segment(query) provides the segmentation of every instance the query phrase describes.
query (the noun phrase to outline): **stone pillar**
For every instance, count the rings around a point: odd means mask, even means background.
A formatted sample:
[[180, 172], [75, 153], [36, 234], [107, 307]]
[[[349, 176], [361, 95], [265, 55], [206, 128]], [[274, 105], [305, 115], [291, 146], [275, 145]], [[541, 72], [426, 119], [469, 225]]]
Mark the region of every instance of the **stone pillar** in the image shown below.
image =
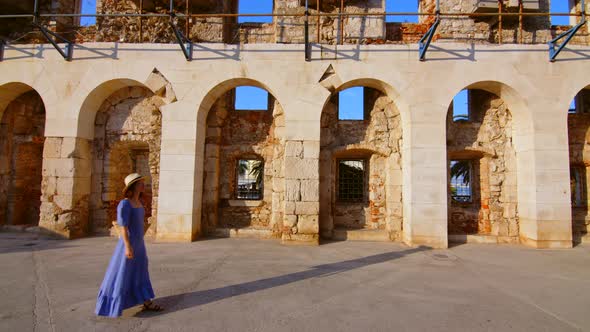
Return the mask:
[[197, 110], [194, 103], [184, 101], [162, 106], [162, 131], [160, 161], [160, 176], [158, 206], [158, 227], [156, 237], [157, 241], [191, 242], [201, 235], [201, 207], [203, 180], [203, 166], [206, 120], [204, 115], [197, 120]]
[[437, 248], [444, 248], [448, 247], [447, 216], [447, 163], [446, 140], [446, 125], [444, 119], [433, 115], [437, 109], [447, 110], [447, 106], [425, 103], [410, 107], [409, 116], [412, 120], [401, 118], [404, 122], [403, 159], [403, 241], [410, 246], [425, 245]]
[[308, 140], [290, 140], [286, 141], [284, 170], [285, 178], [285, 213], [282, 234], [282, 244], [288, 244], [296, 243], [299, 244], [319, 244], [319, 154], [320, 142]]
[[520, 229], [519, 233], [521, 244], [537, 248], [572, 248], [572, 234], [569, 168], [569, 154], [566, 111], [562, 105], [554, 105], [554, 99], [537, 97], [529, 103], [535, 125], [534, 132], [521, 134], [525, 137], [517, 137], [522, 144], [517, 144], [517, 174], [519, 223]]
[[70, 137], [46, 137], [43, 155], [42, 191], [39, 227], [48, 232], [66, 238], [76, 238], [87, 235], [89, 227], [88, 206], [88, 201], [90, 193], [91, 175], [91, 141], [82, 138]]

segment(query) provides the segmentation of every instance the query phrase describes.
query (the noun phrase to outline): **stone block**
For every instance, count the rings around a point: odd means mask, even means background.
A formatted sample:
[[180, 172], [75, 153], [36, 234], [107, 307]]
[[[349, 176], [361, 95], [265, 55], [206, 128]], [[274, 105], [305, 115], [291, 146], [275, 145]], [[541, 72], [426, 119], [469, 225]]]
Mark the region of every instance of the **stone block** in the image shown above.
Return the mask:
[[301, 200], [305, 202], [318, 202], [319, 200], [319, 180], [302, 180], [301, 183]]
[[300, 187], [300, 181], [298, 180], [285, 180], [285, 199], [288, 201], [299, 201], [301, 200]]
[[303, 156], [304, 158], [315, 159], [319, 158], [320, 154], [320, 142], [318, 141], [304, 141], [303, 144], [303, 149], [304, 153]]
[[296, 215], [285, 214], [284, 219], [283, 226], [286, 227], [291, 228], [297, 225], [297, 223], [298, 219]]
[[285, 156], [288, 157], [295, 157], [299, 158], [303, 157], [303, 142], [299, 141], [287, 141], [285, 145]]
[[319, 179], [319, 159], [313, 159], [305, 158], [303, 159], [291, 157], [286, 157], [285, 162], [285, 179]]
[[60, 158], [61, 152], [62, 138], [56, 137], [47, 137], [45, 140], [43, 150], [43, 158]]
[[283, 212], [287, 215], [291, 215], [289, 214], [295, 215], [296, 206], [296, 202], [292, 201], [286, 201], [285, 204], [285, 212]]
[[74, 159], [91, 159], [91, 147], [87, 140], [73, 137], [65, 137], [62, 142], [61, 149], [60, 157], [66, 159], [70, 158]]
[[319, 232], [319, 228], [318, 215], [299, 215], [298, 218], [297, 223], [298, 233], [301, 234], [318, 234]]
[[295, 205], [296, 205], [295, 212], [298, 215], [317, 215], [319, 212], [319, 202], [296, 202]]

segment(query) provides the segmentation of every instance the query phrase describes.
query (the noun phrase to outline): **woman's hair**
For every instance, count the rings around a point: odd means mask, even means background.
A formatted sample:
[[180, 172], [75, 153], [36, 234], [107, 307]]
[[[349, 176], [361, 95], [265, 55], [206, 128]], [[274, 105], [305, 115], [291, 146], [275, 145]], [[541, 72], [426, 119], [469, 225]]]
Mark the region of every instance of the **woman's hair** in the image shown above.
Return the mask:
[[[135, 191], [135, 189], [137, 185], [140, 181], [137, 181], [135, 182], [129, 186], [129, 188], [125, 191], [124, 196], [129, 199], [132, 198]], [[141, 199], [143, 195], [143, 193], [140, 193], [139, 198]]]

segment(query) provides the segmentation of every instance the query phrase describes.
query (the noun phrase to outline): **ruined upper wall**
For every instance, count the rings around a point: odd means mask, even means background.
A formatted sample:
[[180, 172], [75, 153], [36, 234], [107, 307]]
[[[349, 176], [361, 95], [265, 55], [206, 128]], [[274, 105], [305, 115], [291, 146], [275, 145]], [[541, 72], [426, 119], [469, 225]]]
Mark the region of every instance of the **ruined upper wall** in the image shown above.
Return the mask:
[[[40, 33], [32, 32], [31, 18], [21, 18], [19, 19], [4, 19], [0, 20], [0, 39], [13, 40], [18, 39], [22, 42], [45, 42]], [[39, 0], [39, 12], [43, 14], [49, 13], [56, 14], [79, 13], [80, 9], [80, 0]], [[67, 18], [62, 17], [58, 18], [42, 18], [39, 23], [46, 25], [52, 30], [60, 33], [67, 37], [71, 38], [76, 28], [79, 24], [79, 19], [69, 17]], [[0, 0], [0, 14], [33, 14], [34, 10], [34, 0]]]
[[[386, 0], [309, 0], [309, 14], [335, 15], [341, 12], [347, 14], [360, 14], [340, 18], [336, 16], [309, 17], [309, 39], [311, 43], [334, 44], [357, 44], [416, 43], [426, 32], [435, 20], [435, 16], [420, 16], [418, 23], [387, 22], [384, 16], [370, 16], [371, 13], [384, 13], [386, 8]], [[527, 16], [520, 19], [516, 16], [506, 16], [501, 19], [497, 16], [476, 16], [483, 13], [498, 13], [497, 2], [493, 0], [440, 0], [441, 13], [458, 13], [471, 15], [456, 17], [444, 16], [434, 38], [435, 41], [454, 41], [482, 43], [545, 43], [566, 30], [570, 26], [552, 26], [549, 16]], [[178, 17], [174, 20], [179, 29], [193, 42], [236, 43], [304, 43], [305, 0], [273, 0], [273, 13], [298, 16], [273, 17], [272, 23], [256, 23], [257, 18], [253, 17], [246, 23], [238, 23], [237, 17], [193, 17], [189, 19]], [[176, 41], [167, 17], [98, 17], [96, 27], [76, 27], [77, 20], [70, 18], [57, 20], [56, 30], [67, 34], [78, 42], [127, 42], [172, 43]], [[97, 14], [133, 14], [169, 14], [169, 0], [97, 0]], [[238, 0], [176, 0], [174, 10], [177, 14], [238, 14]], [[2, 20], [0, 27], [0, 38], [29, 42], [46, 42], [36, 33], [36, 40], [26, 36], [32, 30], [29, 19]], [[79, 0], [41, 0], [41, 13], [79, 12]], [[28, 5], [23, 2], [15, 4], [11, 1], [0, 0], [0, 13], [32, 13], [32, 2]], [[540, 13], [549, 12], [550, 0], [527, 2], [524, 13]], [[420, 12], [435, 14], [436, 0], [416, 0]], [[573, 44], [588, 44], [590, 40], [590, 27], [583, 27], [572, 41]], [[503, 12], [518, 13], [517, 0], [506, 0]], [[571, 12], [579, 14], [582, 10], [580, 0], [552, 0], [572, 2]], [[572, 17], [569, 23], [574, 24], [580, 21], [580, 17]], [[480, 4], [485, 3], [492, 7], [485, 7]]]

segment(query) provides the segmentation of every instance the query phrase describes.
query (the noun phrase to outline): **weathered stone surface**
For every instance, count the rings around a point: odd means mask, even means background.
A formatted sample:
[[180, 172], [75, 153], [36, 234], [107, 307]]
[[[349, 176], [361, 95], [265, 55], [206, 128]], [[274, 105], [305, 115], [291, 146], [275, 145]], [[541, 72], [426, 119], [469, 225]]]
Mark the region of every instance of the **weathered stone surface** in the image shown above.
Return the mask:
[[572, 231], [575, 242], [582, 242], [584, 238], [590, 234], [590, 217], [588, 214], [588, 197], [586, 191], [590, 186], [590, 171], [588, 171], [588, 165], [590, 165], [590, 147], [588, 144], [588, 132], [590, 125], [590, 89], [584, 89], [577, 95], [577, 113], [568, 114], [568, 137], [569, 147], [572, 211]]
[[[207, 116], [207, 123], [205, 171], [202, 217], [206, 232], [211, 232], [220, 227], [240, 228], [253, 227], [270, 231], [274, 234], [280, 234], [285, 196], [299, 194], [299, 188], [294, 192], [285, 191], [284, 171], [282, 158], [285, 153], [285, 144], [278, 130], [284, 126], [284, 121], [275, 121], [284, 116], [281, 106], [271, 97], [269, 110], [263, 111], [253, 111], [235, 110], [232, 101], [234, 97], [234, 90], [230, 90], [219, 98], [213, 105]], [[237, 199], [238, 162], [242, 159], [248, 160], [253, 159], [262, 161], [262, 171], [258, 175], [263, 194], [259, 204], [255, 206], [236, 206], [227, 202]], [[289, 207], [290, 212], [294, 213], [294, 205]], [[289, 152], [295, 144], [291, 144]], [[303, 145], [299, 144], [301, 150]]]
[[297, 224], [298, 234], [318, 234], [319, 232], [319, 227], [318, 216], [316, 215], [299, 215], [298, 218]]
[[305, 202], [318, 202], [319, 200], [319, 189], [320, 181], [318, 180], [301, 180], [301, 186], [300, 190], [301, 194], [301, 200]]
[[2, 115], [0, 126], [0, 224], [15, 225], [20, 225], [24, 224], [37, 225], [39, 221], [41, 189], [42, 178], [44, 173], [43, 155], [54, 156], [59, 154], [59, 147], [56, 141], [51, 141], [48, 145], [46, 152], [44, 152], [45, 107], [39, 93], [32, 91], [20, 96], [8, 104]]
[[471, 160], [472, 165], [471, 176], [471, 190], [473, 194], [471, 202], [457, 202], [449, 196], [449, 234], [488, 234], [496, 236], [505, 236], [509, 235], [508, 224], [513, 223], [512, 229], [517, 228], [518, 218], [518, 211], [516, 201], [517, 192], [516, 183], [516, 173], [507, 171], [514, 169], [516, 161], [514, 148], [512, 144], [512, 117], [506, 105], [502, 99], [490, 93], [480, 90], [469, 90], [469, 121], [453, 121], [452, 115], [453, 111], [450, 106], [447, 121], [447, 129], [449, 160], [466, 159]]
[[315, 215], [319, 213], [319, 202], [315, 201], [317, 202], [296, 202], [295, 214], [300, 215]]
[[[163, 97], [159, 95], [155, 95], [147, 89], [138, 87], [122, 88], [115, 92], [104, 101], [96, 116], [95, 127], [95, 138], [92, 151], [92, 182], [101, 184], [91, 188], [93, 198], [90, 202], [90, 207], [92, 219], [92, 231], [102, 233], [112, 226], [111, 222], [116, 220], [116, 210], [118, 202], [123, 198], [124, 178], [130, 173], [137, 172], [147, 177], [145, 182], [146, 188], [142, 197], [146, 213], [146, 222], [144, 226], [149, 229], [148, 236], [154, 235], [156, 230], [157, 200], [158, 196], [159, 178], [161, 123], [162, 119], [159, 109], [164, 103]], [[158, 74], [152, 73], [150, 81], [153, 88], [162, 95], [164, 94], [162, 87], [158, 88], [157, 84], [167, 85], [165, 78], [157, 79]], [[81, 147], [68, 149], [70, 157], [89, 156], [90, 152]]]
[[[400, 115], [393, 101], [378, 90], [365, 88], [365, 111], [366, 119], [362, 121], [343, 121], [338, 119], [337, 95], [335, 94], [325, 107], [321, 119], [321, 163], [320, 170], [319, 199], [322, 203], [320, 226], [322, 230], [330, 230], [334, 228], [388, 230], [391, 234], [390, 238], [401, 239], [402, 218], [401, 207], [390, 206], [390, 202], [401, 202], [402, 181], [401, 166], [401, 144], [402, 132]], [[355, 202], [341, 201], [338, 196], [338, 160], [363, 160], [365, 164], [364, 192], [362, 200]], [[392, 170], [391, 164], [396, 165]]]

